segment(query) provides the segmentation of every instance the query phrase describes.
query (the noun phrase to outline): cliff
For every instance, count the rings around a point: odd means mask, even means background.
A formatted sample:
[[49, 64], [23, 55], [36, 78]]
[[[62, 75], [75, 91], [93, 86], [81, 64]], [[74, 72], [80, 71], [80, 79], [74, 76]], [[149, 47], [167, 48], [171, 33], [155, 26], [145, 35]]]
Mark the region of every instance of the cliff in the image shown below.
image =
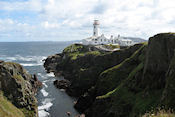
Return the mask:
[[[51, 56], [46, 59], [45, 67], [47, 71], [48, 66], [52, 66], [53, 68], [50, 67], [49, 71], [53, 71], [56, 74], [60, 73], [65, 76], [66, 79], [70, 81], [70, 86], [67, 87], [68, 94], [80, 97], [75, 105], [75, 108], [82, 113], [85, 113], [87, 117], [135, 117], [143, 115], [147, 112], [158, 108], [169, 109], [175, 109], [175, 101], [173, 100], [175, 97], [175, 79], [174, 81], [175, 61], [174, 53], [175, 47], [175, 33], [162, 33], [154, 36], [150, 38], [148, 44], [146, 43], [138, 44], [127, 48], [112, 52], [98, 52], [98, 54], [91, 54], [95, 52], [89, 49], [85, 51], [78, 49], [76, 51], [66, 51], [67, 47], [61, 54]], [[82, 45], [74, 45], [76, 47], [87, 48]], [[74, 56], [76, 52], [76, 57]]]
[[95, 85], [99, 74], [106, 69], [107, 69], [117, 64], [118, 64], [130, 56], [143, 44], [138, 44], [129, 48], [125, 49], [119, 51], [109, 52], [98, 50], [92, 46], [87, 46], [79, 44], [74, 44], [64, 49], [62, 53], [51, 56], [48, 57], [45, 61], [44, 66], [48, 72], [53, 71], [56, 75], [60, 74], [64, 76], [64, 78], [70, 81], [71, 83], [70, 87], [66, 90], [69, 95], [74, 96], [80, 96], [90, 88]]
[[[112, 116], [116, 117], [125, 116], [132, 117], [141, 115], [148, 111], [151, 111], [152, 109], [161, 108], [170, 109], [168, 108], [174, 109], [175, 105], [173, 100], [174, 96], [174, 80], [173, 75], [169, 76], [169, 72], [173, 65], [174, 60], [175, 39], [175, 35], [170, 33], [160, 34], [154, 36], [149, 39], [149, 43], [138, 50], [128, 59], [116, 66], [103, 72], [100, 76], [99, 80], [96, 86], [97, 91], [97, 96], [92, 106], [85, 111], [86, 115], [90, 117], [99, 117], [102, 115], [105, 117], [112, 117]], [[104, 83], [109, 84], [104, 87]], [[122, 79], [119, 83], [118, 79]], [[98, 93], [99, 92], [105, 92], [103, 93]], [[123, 70], [124, 74], [122, 76]], [[109, 85], [111, 81], [113, 82]], [[105, 111], [103, 110], [105, 107]]]
[[37, 88], [41, 86], [42, 85], [41, 82], [38, 81], [36, 77], [32, 77], [22, 66], [16, 63], [9, 62], [5, 62], [1, 61], [0, 64], [0, 108], [0, 117], [36, 117], [38, 116], [37, 105], [37, 101], [35, 97], [35, 94], [37, 90]]

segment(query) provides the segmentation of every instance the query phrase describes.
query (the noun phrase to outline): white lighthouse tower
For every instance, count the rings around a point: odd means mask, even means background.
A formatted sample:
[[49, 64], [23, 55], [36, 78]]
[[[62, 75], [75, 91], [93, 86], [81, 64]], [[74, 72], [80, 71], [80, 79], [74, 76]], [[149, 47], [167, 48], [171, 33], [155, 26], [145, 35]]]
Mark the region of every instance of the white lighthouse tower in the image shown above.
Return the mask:
[[98, 37], [99, 35], [99, 24], [100, 26], [99, 20], [94, 20], [93, 27], [93, 36]]

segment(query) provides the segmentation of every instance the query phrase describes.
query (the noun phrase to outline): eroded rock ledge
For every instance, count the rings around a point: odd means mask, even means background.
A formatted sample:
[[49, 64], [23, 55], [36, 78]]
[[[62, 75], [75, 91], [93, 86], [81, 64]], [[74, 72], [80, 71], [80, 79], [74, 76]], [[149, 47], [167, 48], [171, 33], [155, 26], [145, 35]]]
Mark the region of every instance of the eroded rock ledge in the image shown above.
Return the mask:
[[[0, 109], [1, 115], [9, 117], [13, 116], [18, 117], [24, 117], [22, 116], [29, 117], [38, 117], [37, 102], [35, 95], [37, 91], [37, 87], [38, 88], [42, 86], [42, 83], [39, 81], [35, 75], [33, 76], [28, 73], [27, 72], [21, 65], [16, 63], [0, 61], [0, 85], [1, 101], [5, 102], [0, 104]], [[10, 108], [6, 108], [7, 105]]]

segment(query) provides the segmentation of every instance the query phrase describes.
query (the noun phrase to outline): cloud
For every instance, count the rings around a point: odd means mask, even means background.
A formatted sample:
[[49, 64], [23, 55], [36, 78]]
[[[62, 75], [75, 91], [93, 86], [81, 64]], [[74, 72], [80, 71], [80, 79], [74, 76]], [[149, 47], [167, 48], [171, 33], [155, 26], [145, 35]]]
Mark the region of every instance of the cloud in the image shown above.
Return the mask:
[[43, 22], [42, 21], [41, 26], [42, 26], [47, 29], [54, 28], [59, 28], [61, 26], [57, 23], [50, 23], [47, 21]]
[[16, 0], [10, 1], [6, 0], [8, 1], [0, 1], [0, 7], [1, 5], [0, 10], [13, 11], [19, 11], [23, 10], [30, 11], [39, 11], [43, 8], [42, 7], [43, 4], [41, 0], [31, 0], [27, 1], [29, 0], [25, 1], [18, 1]]
[[[0, 16], [0, 24], [1, 28], [0, 31], [0, 35], [9, 34], [13, 36], [17, 35], [17, 37], [27, 38], [32, 40], [40, 38], [47, 40], [66, 40], [79, 39], [84, 38], [91, 35], [92, 29], [92, 24], [94, 19], [99, 19], [102, 32], [107, 35], [117, 35], [119, 34], [123, 36], [135, 36], [144, 38], [148, 39], [148, 37], [152, 36], [157, 33], [175, 31], [175, 13], [174, 15], [175, 7], [175, 1], [171, 0], [122, 0], [17, 0], [12, 1], [14, 2], [10, 1], [0, 1], [0, 13], [4, 13], [7, 14], [5, 18]], [[15, 13], [20, 12], [26, 15], [26, 12], [36, 14], [36, 16], [26, 16], [27, 18], [31, 17], [31, 19], [25, 21], [21, 21], [21, 19], [15, 18], [10, 15], [11, 12]]]

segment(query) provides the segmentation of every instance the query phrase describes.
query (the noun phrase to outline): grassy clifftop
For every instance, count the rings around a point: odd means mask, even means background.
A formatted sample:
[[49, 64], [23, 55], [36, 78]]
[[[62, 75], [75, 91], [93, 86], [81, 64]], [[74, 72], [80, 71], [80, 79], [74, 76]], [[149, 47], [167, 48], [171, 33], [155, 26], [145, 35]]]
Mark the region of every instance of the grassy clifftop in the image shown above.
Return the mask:
[[18, 117], [25, 117], [22, 111], [20, 110], [16, 107], [9, 101], [3, 96], [2, 92], [0, 92], [0, 117], [15, 117], [13, 116]]

